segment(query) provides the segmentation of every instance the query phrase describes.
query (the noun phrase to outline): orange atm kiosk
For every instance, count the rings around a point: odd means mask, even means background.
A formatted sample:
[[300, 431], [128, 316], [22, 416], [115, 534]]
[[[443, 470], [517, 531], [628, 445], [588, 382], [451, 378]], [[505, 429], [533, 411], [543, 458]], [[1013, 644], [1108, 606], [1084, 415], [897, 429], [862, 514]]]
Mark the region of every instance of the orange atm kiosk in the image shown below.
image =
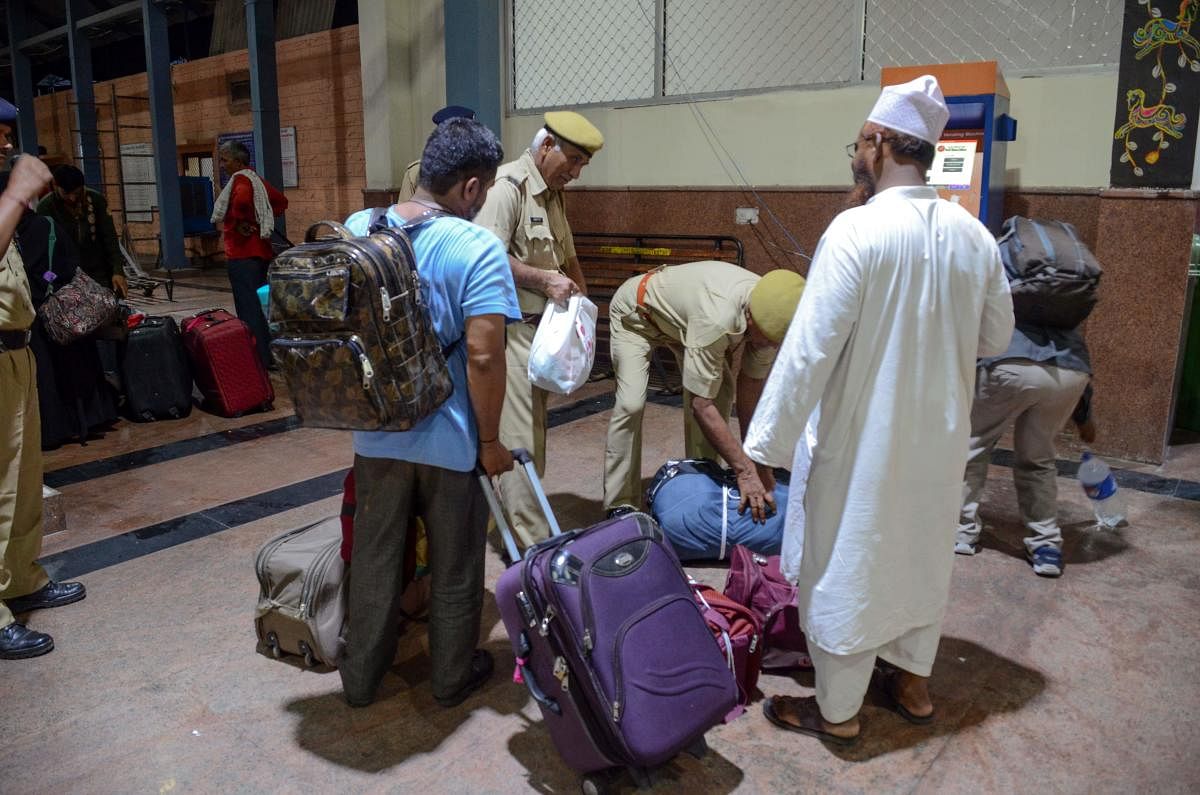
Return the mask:
[[1007, 115], [1010, 93], [995, 61], [973, 63], [894, 67], [883, 68], [880, 86], [902, 84], [928, 73], [938, 80], [950, 111], [950, 118], [942, 137], [935, 148], [934, 164], [927, 175], [928, 184], [937, 188], [941, 197], [961, 204], [974, 214], [995, 233], [999, 232], [1003, 217], [1003, 197], [1006, 174], [1006, 143], [1016, 138], [1016, 121]]

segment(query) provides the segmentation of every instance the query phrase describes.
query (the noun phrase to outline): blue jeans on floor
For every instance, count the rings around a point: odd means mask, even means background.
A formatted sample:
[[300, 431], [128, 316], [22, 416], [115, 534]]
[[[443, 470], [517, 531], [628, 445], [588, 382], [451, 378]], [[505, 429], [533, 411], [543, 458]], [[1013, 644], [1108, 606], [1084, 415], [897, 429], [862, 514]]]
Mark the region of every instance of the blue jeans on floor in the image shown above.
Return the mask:
[[233, 293], [236, 315], [249, 326], [255, 337], [260, 356], [265, 366], [269, 367], [271, 363], [269, 344], [271, 339], [266, 318], [257, 294], [258, 288], [267, 283], [268, 262], [257, 258], [230, 260], [227, 264], [227, 273]]

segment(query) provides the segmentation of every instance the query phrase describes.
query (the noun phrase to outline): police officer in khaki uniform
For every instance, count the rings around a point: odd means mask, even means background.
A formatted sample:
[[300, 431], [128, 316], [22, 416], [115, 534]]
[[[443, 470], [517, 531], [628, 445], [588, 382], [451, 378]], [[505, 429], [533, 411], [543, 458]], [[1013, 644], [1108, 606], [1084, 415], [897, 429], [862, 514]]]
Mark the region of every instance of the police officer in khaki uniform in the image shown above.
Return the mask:
[[[24, 266], [13, 237], [17, 224], [52, 178], [46, 166], [34, 156], [18, 158], [0, 199], [0, 325], [0, 522], [0, 659], [17, 659], [38, 656], [53, 650], [53, 638], [16, 622], [15, 614], [71, 603], [85, 597], [84, 585], [77, 583], [53, 583], [36, 560], [42, 544], [42, 462], [40, 444], [40, 425], [34, 357], [28, 345], [35, 316]], [[11, 137], [16, 123], [17, 108], [0, 98], [0, 154], [6, 158], [13, 148]]]
[[[774, 478], [770, 468], [752, 463], [730, 430], [728, 420], [735, 395], [741, 432], [748, 428], [765, 381], [800, 298], [805, 280], [794, 272], [780, 269], [761, 277], [732, 263], [704, 261], [663, 268], [629, 279], [618, 288], [610, 304], [610, 349], [617, 382], [614, 408], [609, 423], [605, 455], [604, 504], [610, 516], [633, 510], [641, 503], [641, 432], [651, 352], [656, 345], [670, 348], [680, 362], [684, 393], [685, 425], [685, 456], [691, 458], [723, 459], [736, 471], [743, 510], [749, 506], [755, 519], [763, 522], [773, 507]], [[740, 368], [735, 382], [732, 372], [734, 357], [741, 350]]]
[[[496, 233], [507, 249], [525, 322], [510, 324], [507, 330], [507, 389], [499, 433], [501, 442], [508, 448], [525, 447], [534, 457], [538, 473], [544, 473], [547, 392], [530, 384], [527, 371], [530, 348], [538, 322], [548, 299], [564, 305], [573, 293], [586, 293], [586, 286], [565, 214], [563, 190], [604, 145], [602, 133], [577, 112], [559, 111], [544, 114], [545, 125], [519, 159], [502, 165], [485, 204], [474, 222]], [[510, 472], [500, 478], [501, 495], [517, 538], [525, 547], [545, 538], [549, 528], [522, 473]]]
[[[402, 176], [401, 185], [397, 194], [396, 205], [411, 200], [417, 189], [420, 179], [420, 166], [421, 162], [418, 158], [407, 166]], [[464, 106], [451, 105], [441, 109], [432, 116], [432, 121], [435, 127], [448, 119], [457, 118], [475, 119], [475, 111]]]

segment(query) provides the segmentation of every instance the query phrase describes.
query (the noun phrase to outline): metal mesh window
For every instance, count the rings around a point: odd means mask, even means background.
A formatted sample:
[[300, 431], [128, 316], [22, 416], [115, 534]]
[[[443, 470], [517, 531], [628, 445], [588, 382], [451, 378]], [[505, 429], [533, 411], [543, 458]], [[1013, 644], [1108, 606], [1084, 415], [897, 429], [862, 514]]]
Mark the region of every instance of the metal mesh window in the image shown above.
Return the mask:
[[794, 86], [876, 83], [883, 66], [996, 60], [1007, 74], [1118, 64], [1124, 3], [1119, 0], [863, 0], [852, 3], [836, 0], [511, 0], [512, 107], [517, 110], [596, 104], [646, 103], [692, 94], [716, 94]]
[[882, 67], [891, 65], [996, 60], [1005, 73], [1118, 63], [1124, 3], [1120, 0], [1043, 0], [1036, 2], [1005, 0], [867, 0], [866, 9], [865, 64], [863, 79], [868, 82], [877, 81]]
[[512, 37], [514, 68], [514, 103], [517, 108], [534, 108], [569, 105], [618, 102], [623, 100], [648, 99], [656, 96], [655, 57], [655, 31], [653, 23], [653, 0], [640, 0], [645, 10], [639, 7], [639, 0], [514, 0]]
[[847, 82], [859, 78], [861, 27], [853, 23], [853, 14], [847, 14], [845, 0], [679, 0], [667, 0], [665, 20], [665, 43], [666, 49], [665, 94], [675, 95]]

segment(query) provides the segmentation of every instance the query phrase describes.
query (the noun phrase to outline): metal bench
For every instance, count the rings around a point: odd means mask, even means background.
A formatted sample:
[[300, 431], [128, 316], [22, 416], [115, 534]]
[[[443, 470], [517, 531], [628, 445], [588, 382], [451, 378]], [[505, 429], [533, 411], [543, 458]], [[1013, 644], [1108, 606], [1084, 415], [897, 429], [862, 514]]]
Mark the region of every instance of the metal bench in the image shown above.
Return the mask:
[[152, 296], [157, 287], [161, 285], [165, 286], [168, 300], [173, 301], [174, 280], [168, 269], [168, 278], [164, 279], [150, 276], [130, 253], [126, 247], [124, 241], [119, 241], [119, 248], [123, 258], [125, 275], [130, 290], [142, 291], [143, 296], [148, 298]]
[[[663, 265], [674, 265], [704, 260], [727, 261], [744, 268], [744, 250], [741, 241], [734, 237], [611, 233], [574, 233], [576, 252], [588, 285], [589, 297], [598, 307], [596, 358], [593, 370], [593, 380], [612, 376], [612, 367], [609, 346], [609, 303], [616, 290], [628, 279]], [[674, 355], [663, 356], [657, 348], [651, 358], [651, 384], [665, 394], [678, 394], [681, 390], [681, 376]]]

